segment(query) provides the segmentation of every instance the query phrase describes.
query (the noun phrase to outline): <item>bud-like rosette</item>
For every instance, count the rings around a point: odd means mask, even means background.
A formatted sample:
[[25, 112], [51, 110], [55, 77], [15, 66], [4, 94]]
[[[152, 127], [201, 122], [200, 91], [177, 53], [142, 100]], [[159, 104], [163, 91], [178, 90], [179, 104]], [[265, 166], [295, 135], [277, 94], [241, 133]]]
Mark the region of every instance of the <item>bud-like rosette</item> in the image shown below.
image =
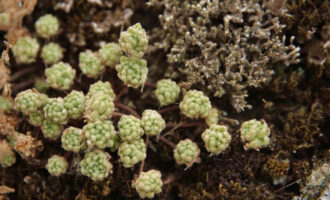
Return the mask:
[[31, 113], [30, 112], [28, 122], [32, 125], [36, 127], [37, 127], [41, 126], [44, 119], [44, 116], [42, 111], [36, 111]]
[[111, 121], [105, 120], [107, 121], [100, 121], [90, 122], [83, 127], [83, 130], [87, 139], [88, 146], [93, 147], [91, 146], [95, 146], [101, 149], [108, 147], [112, 148], [116, 148], [116, 141], [118, 136], [113, 125]]
[[48, 161], [46, 165], [46, 168], [51, 175], [55, 176], [59, 176], [63, 174], [67, 171], [68, 167], [68, 163], [65, 158], [57, 155], [53, 155], [52, 157], [48, 159]]
[[81, 172], [84, 175], [89, 177], [94, 181], [100, 181], [107, 177], [108, 177], [109, 173], [112, 173], [112, 164], [108, 161], [111, 157], [108, 153], [98, 150], [97, 150], [85, 154], [84, 159], [80, 162], [80, 166]]
[[132, 186], [134, 188], [135, 188], [141, 199], [142, 198], [154, 198], [154, 196], [162, 191], [162, 187], [163, 183], [161, 179], [161, 172], [157, 170], [150, 170], [146, 172], [142, 172], [137, 179], [133, 181]]
[[111, 67], [115, 67], [115, 65], [119, 63], [120, 59], [120, 58], [123, 54], [123, 53], [119, 45], [115, 43], [107, 43], [99, 49], [98, 53], [99, 53], [101, 61], [107, 66]]
[[54, 16], [50, 14], [46, 14], [38, 19], [35, 24], [35, 27], [36, 31], [40, 37], [45, 38], [50, 38], [50, 37], [58, 34], [59, 32], [59, 23], [58, 19]]
[[205, 117], [205, 122], [206, 122], [208, 126], [210, 126], [214, 124], [217, 124], [219, 120], [219, 114], [217, 109], [216, 108], [212, 108], [209, 112], [206, 118]]
[[267, 123], [263, 120], [259, 121], [255, 119], [254, 119], [247, 121], [242, 124], [240, 129], [241, 135], [241, 140], [247, 143], [243, 146], [245, 150], [250, 149], [254, 149], [258, 151], [261, 148], [268, 146], [270, 143], [269, 134], [270, 136], [270, 130], [268, 127]]
[[11, 100], [11, 99], [8, 98], [0, 95], [0, 113], [1, 111], [4, 112], [11, 110], [13, 106], [13, 104]]
[[45, 64], [53, 64], [59, 62], [63, 57], [63, 50], [61, 46], [56, 43], [51, 42], [43, 46], [41, 53], [41, 57], [43, 60]]
[[79, 57], [79, 67], [83, 73], [84, 74], [88, 77], [92, 78], [96, 78], [100, 76], [105, 70], [105, 68], [102, 64], [101, 60], [98, 55], [90, 50], [87, 50], [83, 52], [80, 52]]
[[12, 51], [16, 61], [19, 64], [29, 64], [35, 62], [40, 46], [37, 40], [38, 39], [33, 38], [26, 36], [28, 37], [23, 37], [19, 38], [14, 46], [13, 45]]
[[128, 57], [122, 56], [120, 60], [120, 64], [116, 65], [116, 69], [118, 73], [118, 77], [124, 82], [124, 84], [130, 87], [136, 88], [144, 84], [147, 78], [148, 69], [146, 60], [132, 57]]
[[77, 119], [82, 118], [83, 114], [85, 111], [85, 97], [83, 93], [83, 92], [78, 91], [74, 90], [64, 98], [64, 106], [68, 113], [69, 117], [73, 119]]
[[182, 113], [186, 116], [190, 118], [203, 118], [207, 117], [212, 107], [209, 98], [203, 94], [203, 92], [195, 90], [190, 90], [185, 94], [183, 99], [180, 104], [180, 109]]
[[41, 129], [43, 134], [45, 138], [49, 139], [54, 140], [58, 139], [61, 135], [62, 133], [62, 128], [60, 124], [52, 121], [53, 120], [47, 119], [45, 119], [42, 124]]
[[62, 136], [61, 135], [62, 148], [67, 151], [72, 151], [76, 153], [77, 153], [86, 148], [87, 147], [85, 138], [82, 130], [78, 128], [72, 127], [68, 127], [70, 128], [65, 129]]
[[76, 73], [76, 71], [72, 68], [70, 64], [61, 62], [58, 63], [53, 65], [45, 70], [46, 80], [48, 84], [52, 87], [56, 89], [63, 90], [68, 90], [71, 86], [73, 84]]
[[62, 98], [51, 98], [53, 99], [49, 99], [48, 103], [45, 105], [43, 109], [45, 118], [49, 119], [57, 123], [64, 124], [66, 124], [68, 120], [68, 113], [64, 106], [64, 102]]
[[0, 165], [0, 166], [4, 168], [12, 166], [16, 161], [16, 157], [14, 152], [11, 150], [7, 150], [0, 153], [4, 155], [1, 156]]
[[144, 142], [143, 139], [138, 139], [131, 142], [124, 142], [119, 145], [118, 154], [120, 158], [120, 161], [126, 169], [127, 168], [132, 167], [137, 163], [145, 159], [146, 157], [146, 147]]
[[86, 104], [86, 110], [84, 116], [88, 121], [104, 120], [111, 117], [112, 113], [113, 112], [115, 107], [111, 96], [103, 93], [104, 92], [98, 92], [91, 97], [92, 98], [87, 99]]
[[210, 128], [205, 130], [202, 135], [202, 138], [205, 144], [205, 149], [206, 147], [207, 151], [213, 154], [217, 155], [225, 150], [229, 145], [231, 141], [231, 136], [228, 132], [227, 127], [223, 125], [218, 125], [214, 124], [210, 126]]
[[143, 128], [146, 135], [158, 135], [162, 132], [161, 131], [165, 129], [165, 122], [161, 115], [157, 112], [157, 111], [148, 109], [144, 111], [142, 115], [141, 124]]
[[173, 103], [178, 99], [180, 92], [180, 88], [178, 84], [177, 86], [177, 83], [169, 79], [163, 79], [159, 81], [158, 81], [156, 86], [157, 86], [155, 93], [156, 98], [157, 98], [162, 106], [165, 106]]
[[29, 114], [33, 112], [35, 112], [40, 108], [42, 104], [42, 100], [40, 95], [37, 91], [30, 89], [28, 89], [17, 94], [16, 98], [15, 99], [15, 103], [16, 109], [24, 113], [25, 114]]
[[124, 141], [131, 142], [140, 138], [141, 138], [144, 133], [144, 131], [142, 127], [141, 126], [141, 121], [137, 118], [131, 115], [122, 115], [118, 123], [119, 135], [122, 141]]
[[126, 30], [128, 31], [121, 32], [120, 36], [119, 43], [124, 52], [129, 55], [135, 57], [139, 58], [143, 57], [144, 54], [147, 49], [148, 43], [148, 38], [146, 32], [142, 27], [140, 23], [134, 24], [136, 25], [131, 26]]
[[177, 144], [175, 149], [174, 150], [174, 155], [175, 159], [178, 164], [184, 164], [188, 167], [189, 167], [195, 162], [199, 159], [199, 158], [200, 151], [196, 143], [193, 142], [189, 139], [184, 139], [186, 140], [182, 140]]
[[106, 82], [98, 81], [91, 85], [88, 92], [86, 96], [87, 96], [87, 99], [91, 98], [93, 95], [99, 92], [103, 92], [101, 93], [108, 95], [113, 99], [115, 99], [115, 94], [110, 83], [108, 82]]

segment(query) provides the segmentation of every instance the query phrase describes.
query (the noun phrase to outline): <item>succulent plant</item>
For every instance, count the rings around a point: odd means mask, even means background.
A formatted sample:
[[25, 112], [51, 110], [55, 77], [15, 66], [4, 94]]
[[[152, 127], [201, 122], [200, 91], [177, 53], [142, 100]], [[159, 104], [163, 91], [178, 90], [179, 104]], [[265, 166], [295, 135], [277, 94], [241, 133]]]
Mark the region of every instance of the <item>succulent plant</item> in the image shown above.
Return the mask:
[[186, 116], [190, 118], [203, 118], [207, 117], [212, 107], [209, 98], [203, 94], [203, 92], [196, 90], [190, 90], [185, 94], [183, 99], [180, 104], [180, 109], [182, 113]]
[[12, 51], [16, 61], [19, 64], [29, 64], [35, 62], [40, 46], [37, 40], [37, 39], [26, 36], [27, 37], [22, 37], [17, 40], [16, 44], [12, 47]]
[[72, 151], [76, 153], [77, 153], [86, 148], [86, 142], [85, 137], [83, 133], [82, 129], [77, 128], [73, 127], [68, 127], [70, 128], [65, 129], [61, 137], [62, 147], [64, 150], [68, 151]]
[[64, 106], [68, 113], [69, 117], [70, 118], [74, 119], [78, 119], [82, 117], [84, 112], [85, 112], [85, 97], [83, 93], [83, 92], [72, 90], [64, 99]]
[[7, 12], [3, 12], [1, 13], [0, 14], [0, 27], [7, 27], [9, 26], [11, 21], [11, 17], [9, 13]]
[[53, 99], [49, 99], [48, 103], [45, 105], [43, 109], [45, 118], [49, 119], [57, 123], [64, 124], [66, 124], [68, 120], [68, 112], [65, 108], [64, 106], [64, 102], [62, 98], [51, 98]]
[[48, 159], [46, 166], [46, 168], [51, 175], [55, 176], [59, 176], [63, 174], [67, 171], [68, 167], [68, 163], [65, 158], [57, 155], [54, 155]]
[[100, 181], [107, 177], [108, 177], [109, 173], [112, 173], [112, 164], [108, 161], [111, 157], [108, 153], [98, 150], [94, 150], [96, 151], [89, 152], [85, 154], [84, 158], [80, 163], [80, 165], [81, 173], [89, 177], [94, 181]]
[[209, 129], [206, 129], [202, 134], [202, 138], [205, 144], [205, 149], [206, 147], [207, 151], [213, 154], [217, 155], [225, 150], [229, 145], [231, 141], [231, 136], [228, 132], [227, 127], [223, 125], [220, 125], [212, 124]]
[[37, 111], [33, 112], [29, 114], [29, 118], [28, 120], [30, 124], [36, 127], [37, 127], [41, 126], [44, 119], [44, 116], [42, 111]]
[[212, 124], [217, 124], [219, 120], [219, 114], [218, 109], [214, 108], [210, 109], [210, 110], [206, 118], [205, 119], [206, 124], [209, 126], [214, 125]]
[[52, 121], [53, 120], [47, 119], [45, 119], [42, 124], [41, 129], [44, 136], [44, 137], [52, 140], [56, 140], [57, 139], [61, 136], [62, 132], [62, 128], [60, 124]]
[[4, 168], [12, 166], [16, 161], [16, 157], [14, 152], [11, 150], [7, 150], [9, 151], [5, 151], [1, 152], [1, 154], [5, 154], [1, 156], [0, 165]]
[[40, 95], [37, 91], [30, 89], [28, 89], [17, 94], [16, 98], [15, 99], [15, 103], [16, 109], [24, 113], [24, 114], [28, 114], [36, 111], [40, 108], [42, 103]]
[[8, 98], [0, 95], [0, 113], [1, 111], [3, 112], [10, 111], [8, 110], [12, 109], [13, 105], [12, 101]]
[[43, 60], [45, 64], [53, 64], [59, 62], [63, 57], [63, 50], [61, 46], [56, 43], [51, 42], [45, 45], [44, 45], [41, 51], [41, 57]]
[[146, 157], [146, 147], [144, 142], [143, 139], [137, 139], [131, 142], [124, 142], [119, 145], [118, 154], [120, 158], [120, 161], [126, 169], [127, 168], [134, 166], [137, 163], [145, 159]]
[[119, 43], [124, 52], [129, 55], [135, 57], [139, 58], [143, 57], [148, 45], [148, 38], [145, 31], [142, 27], [140, 23], [138, 23], [130, 27], [126, 30], [128, 31], [121, 32], [120, 36]]
[[137, 118], [131, 115], [122, 115], [118, 123], [119, 135], [122, 141], [124, 141], [131, 142], [140, 138], [141, 138], [144, 133], [144, 131], [142, 127], [141, 126], [141, 121]]
[[112, 148], [116, 146], [116, 141], [117, 137], [118, 137], [114, 127], [111, 121], [107, 120], [105, 121], [100, 121], [90, 122], [83, 127], [83, 130], [87, 139], [87, 142], [88, 146], [95, 146], [101, 149], [108, 147]]
[[100, 76], [105, 70], [105, 68], [102, 64], [101, 60], [98, 55], [90, 50], [87, 50], [83, 52], [80, 52], [79, 57], [79, 67], [83, 73], [84, 74], [88, 77], [92, 78], [96, 78]]
[[146, 60], [132, 57], [127, 57], [123, 56], [120, 58], [120, 62], [121, 63], [116, 66], [116, 71], [117, 69], [119, 79], [121, 79], [124, 83], [126, 85], [130, 87], [136, 88], [144, 84], [147, 78], [148, 69]]
[[44, 93], [40, 93], [41, 103], [41, 108], [43, 108], [48, 102], [49, 101], [49, 97], [45, 94]]
[[184, 164], [188, 167], [189, 167], [195, 162], [199, 159], [199, 158], [200, 151], [196, 143], [193, 142], [189, 139], [184, 139], [186, 140], [182, 140], [177, 144], [175, 149], [174, 150], [174, 155], [175, 159], [178, 164]]
[[165, 106], [173, 103], [178, 99], [180, 92], [180, 88], [178, 84], [177, 86], [177, 83], [169, 79], [162, 79], [157, 82], [157, 87], [155, 91], [155, 95], [158, 100], [162, 106]]
[[161, 115], [157, 112], [158, 111], [148, 109], [143, 112], [141, 121], [141, 125], [143, 128], [146, 135], [158, 135], [162, 132], [161, 131], [165, 129], [165, 122]]
[[87, 96], [87, 99], [91, 98], [93, 95], [99, 92], [103, 92], [101, 93], [108, 95], [113, 99], [115, 99], [115, 94], [110, 83], [108, 82], [106, 82], [98, 81], [90, 85], [89, 91], [86, 96]]
[[245, 150], [250, 149], [254, 149], [258, 151], [261, 148], [268, 146], [270, 143], [269, 134], [270, 136], [270, 130], [267, 124], [264, 120], [259, 121], [255, 119], [254, 119], [247, 121], [242, 124], [240, 129], [241, 135], [241, 140], [247, 143], [243, 146]]
[[53, 65], [45, 70], [46, 80], [48, 84], [52, 87], [56, 89], [64, 90], [68, 90], [71, 86], [73, 84], [76, 73], [75, 69], [72, 68], [70, 64], [62, 62], [60, 62], [58, 63]]
[[111, 117], [113, 110], [114, 112], [115, 106], [113, 100], [111, 96], [103, 93], [104, 92], [96, 92], [91, 98], [87, 99], [86, 104], [86, 110], [84, 116], [88, 121], [104, 120]]
[[40, 37], [45, 38], [50, 38], [50, 37], [58, 34], [59, 30], [59, 23], [58, 19], [54, 16], [50, 14], [47, 14], [42, 16], [36, 21], [35, 26], [36, 31]]
[[133, 181], [132, 186], [134, 188], [135, 188], [141, 199], [142, 198], [154, 198], [154, 196], [162, 191], [162, 187], [163, 183], [161, 179], [161, 172], [157, 170], [150, 170], [146, 172], [142, 172], [137, 179]]
[[107, 66], [111, 67], [115, 67], [115, 65], [119, 63], [120, 59], [120, 58], [123, 54], [123, 53], [120, 47], [117, 43], [107, 43], [98, 50], [99, 55], [102, 62], [103, 63]]

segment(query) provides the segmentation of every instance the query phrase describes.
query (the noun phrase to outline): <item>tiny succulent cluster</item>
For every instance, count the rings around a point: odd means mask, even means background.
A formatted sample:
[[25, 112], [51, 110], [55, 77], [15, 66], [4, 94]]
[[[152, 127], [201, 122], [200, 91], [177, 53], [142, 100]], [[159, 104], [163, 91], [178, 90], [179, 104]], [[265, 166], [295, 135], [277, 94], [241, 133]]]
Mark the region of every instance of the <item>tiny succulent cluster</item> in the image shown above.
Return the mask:
[[184, 139], [186, 140], [182, 140], [177, 144], [175, 149], [174, 150], [174, 156], [177, 163], [181, 165], [181, 164], [185, 164], [188, 167], [192, 166], [199, 158], [200, 151], [196, 143], [195, 143], [189, 139]]
[[104, 72], [105, 68], [102, 64], [101, 60], [98, 55], [90, 50], [86, 50], [86, 51], [80, 53], [79, 56], [79, 68], [81, 69], [82, 73], [91, 78], [96, 78], [98, 77]]
[[120, 59], [120, 64], [117, 65], [116, 68], [118, 72], [118, 76], [126, 85], [131, 87], [136, 88], [142, 85], [146, 80], [148, 71], [147, 64], [146, 60], [133, 57], [128, 57], [122, 56]]
[[212, 124], [209, 129], [205, 130], [202, 134], [202, 138], [205, 144], [205, 149], [206, 147], [207, 151], [213, 154], [217, 155], [225, 150], [229, 145], [231, 141], [231, 135], [228, 133], [227, 128], [227, 127], [223, 125], [220, 125]]
[[54, 122], [61, 124], [66, 124], [68, 120], [68, 113], [64, 106], [64, 102], [62, 98], [51, 98], [53, 99], [49, 99], [48, 103], [45, 105], [43, 109], [45, 117], [53, 121]]
[[73, 84], [76, 73], [76, 71], [72, 68], [70, 64], [62, 62], [60, 62], [58, 63], [53, 65], [45, 70], [46, 80], [48, 84], [52, 87], [56, 89], [63, 90], [68, 90], [71, 86]]
[[114, 43], [107, 43], [99, 49], [98, 53], [99, 53], [101, 61], [107, 66], [111, 67], [115, 67], [115, 65], [119, 63], [120, 59], [120, 58], [123, 54], [123, 53], [120, 46], [118, 44]]
[[162, 191], [162, 187], [163, 183], [161, 179], [161, 172], [157, 170], [150, 170], [146, 172], [142, 172], [136, 180], [132, 183], [132, 187], [136, 189], [138, 193], [141, 198], [154, 198], [154, 196]]
[[110, 174], [108, 173], [112, 173], [112, 164], [108, 161], [111, 157], [110, 155], [105, 152], [98, 150], [90, 152], [89, 152], [85, 154], [84, 159], [80, 162], [81, 172], [83, 174], [91, 178], [92, 180], [97, 181], [103, 180], [105, 178]]
[[45, 138], [49, 139], [54, 140], [58, 139], [61, 135], [62, 133], [62, 126], [58, 123], [55, 122], [50, 119], [45, 119], [42, 123], [41, 129], [43, 134]]
[[43, 46], [41, 51], [41, 55], [40, 55], [43, 60], [45, 64], [54, 64], [62, 60], [63, 56], [63, 50], [61, 46], [56, 43], [51, 42]]
[[144, 133], [144, 131], [142, 127], [141, 126], [141, 120], [131, 115], [125, 115], [121, 117], [118, 123], [119, 135], [122, 141], [125, 141], [130, 142], [135, 140], [141, 138]]
[[165, 105], [173, 104], [178, 98], [180, 93], [180, 89], [179, 85], [175, 82], [169, 79], [163, 79], [158, 81], [156, 86], [155, 95], [162, 106], [167, 106]]
[[46, 168], [51, 175], [55, 176], [59, 176], [63, 174], [67, 171], [68, 167], [68, 163], [65, 158], [57, 155], [53, 155], [53, 156], [49, 158], [47, 164], [46, 163]]
[[62, 147], [64, 149], [67, 151], [72, 151], [76, 153], [77, 153], [86, 148], [86, 143], [83, 131], [81, 129], [73, 127], [68, 127], [70, 128], [65, 129], [61, 137]]
[[204, 118], [208, 116], [209, 112], [211, 109], [211, 103], [208, 97], [203, 94], [203, 92], [195, 90], [190, 90], [185, 94], [183, 99], [180, 104], [180, 108], [182, 113], [186, 116], [190, 118]]
[[37, 40], [28, 36], [24, 37], [22, 37], [18, 39], [15, 45], [13, 46], [12, 51], [14, 56], [17, 63], [22, 64], [29, 64], [35, 62], [40, 46]]
[[137, 163], [145, 159], [146, 157], [146, 147], [144, 142], [143, 139], [137, 139], [131, 142], [124, 142], [119, 145], [118, 154], [120, 158], [120, 160], [123, 164], [123, 166], [127, 168], [130, 167], [134, 166]]
[[112, 148], [115, 147], [118, 135], [117, 134], [113, 125], [111, 121], [107, 120], [103, 121], [100, 121], [90, 122], [83, 127], [83, 130], [86, 137], [88, 146], [95, 146], [99, 148], [100, 149], [105, 149], [103, 148], [108, 147]]
[[73, 119], [78, 119], [82, 117], [84, 112], [85, 112], [85, 97], [83, 93], [83, 92], [72, 90], [64, 99], [64, 106], [68, 113], [68, 116]]
[[161, 115], [157, 112], [157, 111], [148, 109], [143, 112], [141, 122], [141, 126], [142, 126], [144, 130], [146, 135], [159, 135], [165, 128], [165, 122]]
[[23, 91], [16, 95], [15, 102], [16, 109], [24, 113], [24, 114], [28, 114], [36, 111], [40, 108], [42, 103], [40, 94], [34, 90], [30, 89]]
[[245, 149], [253, 149], [258, 150], [269, 145], [270, 144], [270, 140], [269, 136], [270, 134], [270, 130], [266, 122], [262, 120], [261, 121], [255, 120], [257, 119], [254, 119], [247, 121], [242, 124], [240, 129], [241, 135], [241, 140], [246, 143], [244, 146]]
[[59, 30], [59, 23], [58, 19], [54, 16], [50, 14], [45, 14], [47, 15], [42, 16], [36, 21], [35, 26], [36, 31], [40, 37], [45, 38], [50, 38], [50, 37], [55, 35], [58, 34]]

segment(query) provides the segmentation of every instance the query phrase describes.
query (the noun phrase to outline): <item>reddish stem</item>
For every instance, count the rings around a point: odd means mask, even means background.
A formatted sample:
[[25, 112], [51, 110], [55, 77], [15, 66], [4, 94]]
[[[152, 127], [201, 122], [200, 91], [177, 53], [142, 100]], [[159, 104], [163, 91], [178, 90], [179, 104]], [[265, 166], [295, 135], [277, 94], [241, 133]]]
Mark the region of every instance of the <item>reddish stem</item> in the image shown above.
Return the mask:
[[116, 94], [115, 102], [119, 100], [121, 97], [122, 96], [128, 91], [128, 88], [127, 87], [123, 87], [125, 88], [121, 89], [119, 93], [118, 94], [117, 96]]
[[179, 105], [174, 105], [172, 106], [166, 107], [160, 110], [158, 110], [158, 113], [161, 114], [165, 112], [169, 112], [170, 111], [179, 109]]
[[10, 81], [12, 82], [18, 79], [24, 75], [35, 71], [39, 69], [39, 67], [37, 66], [33, 67], [31, 67], [25, 68], [21, 70], [18, 71], [12, 75], [11, 74]]
[[127, 111], [134, 116], [138, 118], [141, 118], [137, 112], [133, 109], [128, 106], [121, 103], [115, 103], [115, 107], [116, 106], [123, 109]]
[[171, 147], [171, 148], [175, 149], [176, 147], [176, 145], [167, 139], [163, 137], [160, 137], [160, 140]]
[[[141, 172], [143, 172], [144, 165], [145, 163], [145, 158], [141, 163], [139, 170], [139, 174], [140, 176]], [[149, 136], [146, 136], [145, 147], [146, 145], [146, 152], [148, 148], [149, 139]]]
[[145, 86], [153, 88], [156, 88], [157, 87], [155, 83], [147, 82], [145, 82], [144, 85]]
[[112, 117], [120, 117], [124, 115], [123, 113], [115, 112], [113, 112], [112, 115]]
[[[191, 123], [186, 123], [181, 125], [180, 127], [190, 127], [201, 126], [205, 124], [204, 122], [189, 122]], [[177, 126], [177, 124], [168, 124], [167, 123], [166, 128], [169, 128]]]

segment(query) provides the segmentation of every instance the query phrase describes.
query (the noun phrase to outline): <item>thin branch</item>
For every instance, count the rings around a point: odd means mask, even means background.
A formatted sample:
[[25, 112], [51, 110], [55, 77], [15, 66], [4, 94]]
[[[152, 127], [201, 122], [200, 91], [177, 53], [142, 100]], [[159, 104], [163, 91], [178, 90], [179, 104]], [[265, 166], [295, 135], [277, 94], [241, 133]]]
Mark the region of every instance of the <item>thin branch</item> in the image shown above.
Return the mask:
[[133, 109], [128, 106], [121, 103], [115, 103], [115, 106], [123, 109], [127, 111], [134, 116], [138, 118], [141, 118], [137, 112]]
[[[143, 171], [144, 165], [145, 163], [145, 159], [141, 162], [139, 170], [139, 176]], [[147, 134], [145, 143], [146, 149], [147, 152], [149, 141], [149, 137]]]
[[158, 113], [161, 114], [165, 112], [169, 112], [170, 111], [179, 109], [179, 105], [174, 105], [172, 106], [166, 107], [160, 110], [158, 110]]
[[161, 141], [168, 145], [172, 148], [175, 149], [176, 147], [176, 145], [164, 137], [163, 136], [159, 138]]
[[123, 113], [115, 112], [113, 112], [112, 115], [112, 117], [120, 117], [124, 115]]
[[22, 89], [26, 88], [31, 85], [35, 83], [36, 80], [35, 79], [31, 79], [24, 82], [20, 82], [22, 83], [12, 85], [12, 90], [14, 91], [18, 91]]
[[11, 74], [10, 81], [13, 82], [18, 79], [24, 75], [35, 71], [39, 69], [39, 67], [37, 66], [35, 66], [33, 67], [24, 68], [24, 69], [18, 71], [12, 75]]
[[205, 125], [205, 123], [203, 122], [189, 122], [191, 123], [187, 123], [181, 124], [182, 123], [176, 124], [168, 124], [167, 123], [166, 128], [174, 127], [178, 127], [176, 129], [180, 127], [192, 127]]
[[147, 82], [145, 82], [144, 85], [145, 86], [153, 88], [156, 88], [157, 87], [155, 83]]
[[119, 100], [121, 97], [122, 96], [129, 90], [127, 89], [129, 88], [125, 87], [121, 89], [120, 92], [116, 95], [115, 102]]

